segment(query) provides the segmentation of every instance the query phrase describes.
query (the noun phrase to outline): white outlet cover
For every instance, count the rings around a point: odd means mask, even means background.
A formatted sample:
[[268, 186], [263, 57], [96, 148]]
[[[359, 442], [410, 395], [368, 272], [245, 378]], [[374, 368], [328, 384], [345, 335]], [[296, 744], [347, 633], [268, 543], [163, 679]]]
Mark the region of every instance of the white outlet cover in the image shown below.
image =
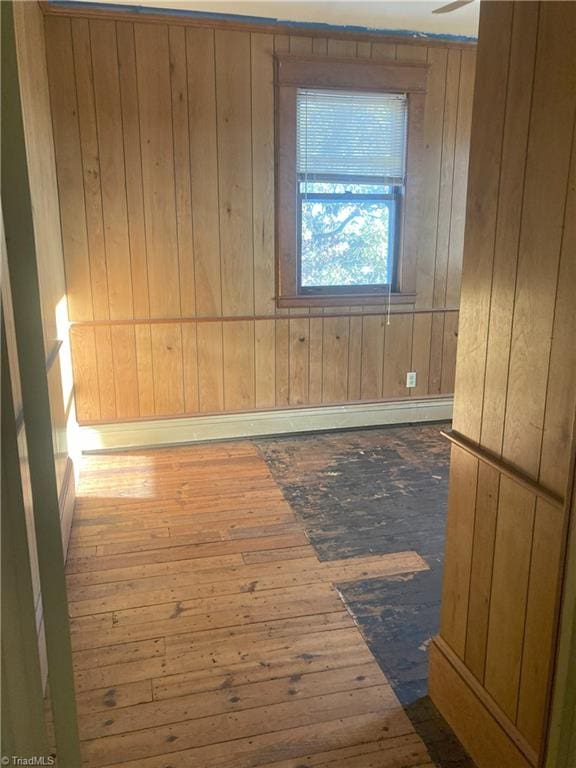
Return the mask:
[[417, 376], [416, 372], [408, 372], [406, 376], [406, 387], [408, 388], [412, 388], [416, 387], [416, 382]]

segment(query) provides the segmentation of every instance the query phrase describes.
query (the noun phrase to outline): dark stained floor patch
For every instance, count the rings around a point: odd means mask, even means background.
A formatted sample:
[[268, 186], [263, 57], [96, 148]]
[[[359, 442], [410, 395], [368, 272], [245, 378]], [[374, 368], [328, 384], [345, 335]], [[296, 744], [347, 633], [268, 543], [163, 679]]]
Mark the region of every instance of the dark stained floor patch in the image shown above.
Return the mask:
[[286, 497], [306, 526], [308, 534], [321, 559], [330, 560], [369, 554], [381, 554], [414, 549], [432, 563], [440, 563], [442, 554], [447, 487], [449, 455], [447, 442], [440, 436], [440, 427], [435, 425], [376, 429], [259, 440], [258, 445]]
[[437, 764], [443, 768], [467, 768], [474, 766], [427, 696], [427, 649], [430, 638], [437, 633], [440, 608], [444, 534], [448, 484], [449, 445], [439, 432], [448, 424], [406, 426], [261, 439], [256, 442], [285, 496], [303, 523], [320, 559], [325, 560], [415, 550], [426, 560], [431, 570], [404, 576], [339, 585], [339, 590], [358, 623], [370, 647]]
[[427, 694], [427, 655], [429, 640], [438, 630], [438, 622], [441, 587], [441, 569], [436, 567], [428, 571], [417, 572], [406, 579], [376, 579], [339, 586], [339, 590], [353, 613], [380, 665], [384, 670], [402, 704], [407, 707]]

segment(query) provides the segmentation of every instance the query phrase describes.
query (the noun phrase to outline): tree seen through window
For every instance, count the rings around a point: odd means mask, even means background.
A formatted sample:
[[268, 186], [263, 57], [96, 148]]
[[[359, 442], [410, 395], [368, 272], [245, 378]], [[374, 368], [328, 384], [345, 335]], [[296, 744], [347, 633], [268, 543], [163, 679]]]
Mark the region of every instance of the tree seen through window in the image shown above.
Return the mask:
[[337, 287], [385, 286], [392, 283], [397, 196], [393, 187], [385, 185], [339, 182], [312, 182], [300, 181], [300, 282], [302, 289]]

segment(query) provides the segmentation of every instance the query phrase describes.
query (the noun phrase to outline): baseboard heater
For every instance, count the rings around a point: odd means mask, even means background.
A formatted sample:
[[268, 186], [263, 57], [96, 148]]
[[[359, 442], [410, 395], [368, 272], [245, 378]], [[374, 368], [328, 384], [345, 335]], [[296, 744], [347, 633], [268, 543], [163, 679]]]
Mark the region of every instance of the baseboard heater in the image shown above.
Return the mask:
[[338, 405], [196, 416], [81, 426], [80, 431], [80, 445], [84, 452], [163, 446], [218, 440], [227, 440], [329, 430], [334, 430], [451, 420], [454, 399], [450, 397], [407, 399], [383, 402]]

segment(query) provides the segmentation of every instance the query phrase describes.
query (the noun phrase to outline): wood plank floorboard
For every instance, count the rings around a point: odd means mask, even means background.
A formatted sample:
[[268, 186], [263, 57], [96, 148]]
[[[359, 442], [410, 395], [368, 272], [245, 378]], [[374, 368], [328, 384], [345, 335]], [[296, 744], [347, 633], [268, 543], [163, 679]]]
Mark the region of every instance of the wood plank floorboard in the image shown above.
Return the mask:
[[320, 561], [301, 520], [295, 515], [254, 442], [241, 442], [84, 456], [67, 563], [67, 577], [83, 768], [322, 768], [429, 768], [432, 759], [339, 594], [340, 586], [375, 579], [412, 576], [429, 568], [423, 557], [411, 550]]

